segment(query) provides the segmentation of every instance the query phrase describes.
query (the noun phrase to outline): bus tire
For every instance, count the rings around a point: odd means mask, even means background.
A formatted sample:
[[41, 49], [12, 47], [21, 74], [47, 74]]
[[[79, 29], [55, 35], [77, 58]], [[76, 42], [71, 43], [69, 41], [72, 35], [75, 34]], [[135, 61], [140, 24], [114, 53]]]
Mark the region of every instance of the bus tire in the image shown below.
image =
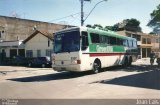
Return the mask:
[[100, 72], [101, 68], [101, 63], [99, 59], [96, 59], [93, 64], [93, 67], [92, 72], [95, 74], [99, 72]]
[[132, 57], [130, 56], [128, 64], [130, 67], [132, 64]]
[[47, 66], [44, 64], [42, 64], [41, 67], [44, 68]]
[[128, 57], [125, 57], [123, 64], [124, 67], [128, 66]]

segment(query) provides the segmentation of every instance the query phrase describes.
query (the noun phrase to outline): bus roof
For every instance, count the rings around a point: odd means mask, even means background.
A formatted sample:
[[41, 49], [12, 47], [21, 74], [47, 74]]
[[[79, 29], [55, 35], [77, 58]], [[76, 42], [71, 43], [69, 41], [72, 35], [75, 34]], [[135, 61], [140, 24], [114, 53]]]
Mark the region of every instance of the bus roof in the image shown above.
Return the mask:
[[129, 37], [121, 35], [116, 33], [116, 32], [109, 30], [104, 30], [98, 29], [88, 28], [87, 31], [95, 33], [98, 33], [103, 35], [117, 37], [118, 38], [127, 39]]
[[93, 33], [97, 33], [102, 34], [107, 36], [111, 36], [119, 38], [133, 40], [137, 40], [135, 38], [129, 37], [122, 35], [119, 34], [113, 31], [109, 30], [93, 29], [94, 28], [84, 27], [71, 27], [73, 28], [69, 28], [61, 30], [55, 33], [62, 33], [71, 31], [75, 30], [79, 30], [80, 29], [85, 30], [91, 33], [92, 32]]

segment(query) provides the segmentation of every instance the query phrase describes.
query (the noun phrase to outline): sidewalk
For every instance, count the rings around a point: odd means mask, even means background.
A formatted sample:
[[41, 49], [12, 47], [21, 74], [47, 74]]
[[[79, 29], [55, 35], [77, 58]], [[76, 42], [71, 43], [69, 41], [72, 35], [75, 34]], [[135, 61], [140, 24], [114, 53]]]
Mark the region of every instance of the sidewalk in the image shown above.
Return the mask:
[[[140, 65], [138, 64], [145, 65], [150, 65], [150, 58], [141, 58], [143, 59], [139, 59], [135, 62], [132, 64]], [[157, 65], [156, 60], [155, 58], [154, 63], [154, 65]]]

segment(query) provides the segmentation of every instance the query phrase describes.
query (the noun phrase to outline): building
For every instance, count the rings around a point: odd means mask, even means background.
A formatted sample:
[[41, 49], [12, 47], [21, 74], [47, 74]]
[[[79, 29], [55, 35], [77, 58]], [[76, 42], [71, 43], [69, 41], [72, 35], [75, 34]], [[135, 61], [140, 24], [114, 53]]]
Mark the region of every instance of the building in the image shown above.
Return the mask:
[[33, 33], [27, 38], [23, 41], [23, 43], [25, 47], [25, 57], [38, 57], [51, 56], [51, 54], [53, 47], [53, 34], [46, 32], [44, 32], [37, 30]]
[[[14, 17], [0, 16], [0, 62], [3, 61], [4, 58], [12, 58], [17, 55], [24, 56], [30, 56], [27, 54], [32, 54], [27, 50], [32, 49], [30, 50], [36, 49], [37, 53], [39, 54], [38, 56], [46, 55], [44, 54], [45, 52], [40, 50], [42, 50], [43, 49], [39, 49], [39, 46], [35, 46], [36, 42], [34, 43], [31, 41], [36, 41], [35, 38], [35, 37], [40, 38], [36, 36], [39, 36], [43, 39], [42, 37], [49, 34], [43, 33], [45, 32], [50, 33], [54, 33], [59, 30], [64, 29], [68, 27], [72, 27], [72, 26], [56, 24], [52, 23], [38, 21], [32, 20], [22, 19]], [[49, 45], [52, 45], [52, 42], [48, 35], [48, 37], [50, 39], [44, 39], [44, 41], [46, 42], [42, 42], [41, 46], [45, 43], [47, 44], [50, 43]], [[49, 56], [50, 55], [50, 51], [48, 50], [51, 50], [52, 46], [50, 46], [46, 52]], [[35, 51], [33, 53], [33, 57], [36, 56]], [[41, 30], [42, 31], [37, 31], [37, 30]], [[41, 41], [41, 39], [38, 40]], [[33, 35], [36, 34], [35, 36]], [[40, 34], [42, 35], [39, 35]], [[24, 42], [26, 43], [23, 43]], [[40, 43], [39, 44], [40, 46]], [[32, 45], [33, 44], [35, 45]], [[36, 48], [33, 48], [34, 47]]]
[[57, 24], [52, 23], [44, 22], [32, 20], [23, 19], [12, 17], [0, 16], [0, 29], [2, 36], [1, 34], [0, 40], [7, 41], [23, 40], [25, 39], [35, 31], [35, 29], [39, 30], [43, 30], [49, 32], [49, 33], [53, 33], [58, 30], [64, 29], [65, 28], [70, 26]]
[[137, 39], [138, 51], [139, 58], [145, 58], [150, 56], [150, 53], [152, 50], [158, 52], [159, 50], [159, 42], [158, 38], [159, 36], [147, 34], [139, 32], [134, 32], [123, 30], [125, 31], [118, 31], [117, 33], [121, 34], [122, 35], [129, 36], [127, 37], [132, 37]]

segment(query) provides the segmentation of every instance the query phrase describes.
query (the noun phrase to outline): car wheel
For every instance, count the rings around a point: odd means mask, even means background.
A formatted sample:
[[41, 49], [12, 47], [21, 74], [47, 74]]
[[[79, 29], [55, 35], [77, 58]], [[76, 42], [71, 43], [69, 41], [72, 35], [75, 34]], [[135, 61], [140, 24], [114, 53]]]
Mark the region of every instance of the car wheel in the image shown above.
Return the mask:
[[46, 68], [44, 67], [47, 65], [43, 64], [41, 66], [42, 68]]
[[30, 67], [33, 65], [30, 63], [27, 65]]

